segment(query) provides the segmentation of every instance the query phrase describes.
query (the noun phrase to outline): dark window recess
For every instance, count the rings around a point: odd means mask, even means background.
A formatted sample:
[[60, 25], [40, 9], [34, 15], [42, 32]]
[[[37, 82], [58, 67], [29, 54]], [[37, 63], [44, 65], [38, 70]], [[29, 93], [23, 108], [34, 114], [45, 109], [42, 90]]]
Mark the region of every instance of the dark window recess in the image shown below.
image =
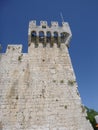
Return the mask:
[[48, 43], [51, 42], [51, 32], [48, 31], [46, 35], [47, 41]]
[[56, 32], [54, 32], [54, 42], [56, 42], [57, 44], [58, 40], [58, 33]]
[[44, 62], [45, 60], [46, 59], [41, 60]]
[[37, 35], [35, 31], [32, 31], [31, 34], [31, 42], [36, 42], [36, 39]]
[[44, 33], [45, 32], [41, 31], [39, 33], [39, 42], [44, 43]]
[[46, 26], [42, 26], [42, 28], [46, 28]]

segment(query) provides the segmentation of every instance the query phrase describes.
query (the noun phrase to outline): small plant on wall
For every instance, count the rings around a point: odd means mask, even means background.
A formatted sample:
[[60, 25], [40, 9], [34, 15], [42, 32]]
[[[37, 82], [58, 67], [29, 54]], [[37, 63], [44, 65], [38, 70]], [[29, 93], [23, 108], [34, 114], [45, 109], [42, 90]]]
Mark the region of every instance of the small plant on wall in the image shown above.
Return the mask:
[[83, 114], [86, 110], [84, 106], [82, 104], [81, 106], [82, 112]]
[[8, 46], [8, 49], [10, 49], [10, 46]]
[[60, 83], [64, 83], [64, 80], [61, 80]]
[[22, 59], [23, 54], [22, 54], [18, 57], [18, 61], [21, 61]]
[[56, 81], [57, 80], [53, 80], [54, 84]]
[[67, 109], [67, 105], [65, 105], [64, 108]]
[[20, 55], [18, 58], [18, 59], [20, 62], [22, 58], [21, 57]]
[[68, 80], [68, 85], [69, 85], [73, 86], [75, 82], [76, 84], [76, 81], [74, 80]]

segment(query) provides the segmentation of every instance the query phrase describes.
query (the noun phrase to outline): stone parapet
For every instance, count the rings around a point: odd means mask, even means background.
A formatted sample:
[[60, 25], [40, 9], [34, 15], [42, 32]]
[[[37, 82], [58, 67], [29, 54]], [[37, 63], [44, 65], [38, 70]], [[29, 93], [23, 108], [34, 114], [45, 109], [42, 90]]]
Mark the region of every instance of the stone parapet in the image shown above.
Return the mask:
[[28, 38], [29, 42], [28, 43], [30, 44], [32, 40], [33, 40], [33, 41], [38, 43], [39, 41], [42, 42], [46, 42], [44, 43], [50, 42], [48, 43], [54, 42], [59, 43], [57, 42], [64, 43], [68, 46], [69, 46], [69, 42], [72, 36], [72, 34], [69, 26], [67, 22], [62, 22], [62, 26], [59, 26], [58, 22], [51, 22], [51, 23], [50, 27], [47, 23], [47, 21], [40, 21], [40, 25], [38, 26], [36, 23], [36, 21], [31, 21], [30, 20], [28, 33], [29, 39]]

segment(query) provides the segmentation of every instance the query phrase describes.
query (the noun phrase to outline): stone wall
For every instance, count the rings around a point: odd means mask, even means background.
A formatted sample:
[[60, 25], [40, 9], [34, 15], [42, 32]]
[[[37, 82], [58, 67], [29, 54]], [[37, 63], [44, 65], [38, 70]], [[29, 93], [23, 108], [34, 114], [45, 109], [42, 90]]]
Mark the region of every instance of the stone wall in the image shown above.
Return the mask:
[[84, 107], [81, 102], [81, 101], [77, 87], [77, 84], [74, 72], [72, 66], [67, 47], [65, 44], [61, 44], [59, 49], [56, 44], [51, 48], [48, 43], [47, 47], [43, 47], [42, 43], [40, 43], [37, 49], [32, 42], [28, 48], [28, 53], [21, 53], [22, 47], [21, 45], [9, 45], [5, 54], [1, 54], [0, 65], [0, 130], [93, 130], [92, 126], [86, 118], [86, 112]]

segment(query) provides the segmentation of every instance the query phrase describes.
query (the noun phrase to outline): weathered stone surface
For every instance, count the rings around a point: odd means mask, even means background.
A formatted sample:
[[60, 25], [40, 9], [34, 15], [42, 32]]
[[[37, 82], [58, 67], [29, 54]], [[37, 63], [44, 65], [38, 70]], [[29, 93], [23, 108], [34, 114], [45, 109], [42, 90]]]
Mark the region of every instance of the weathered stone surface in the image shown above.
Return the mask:
[[59, 48], [55, 43], [53, 47], [48, 46], [44, 47], [41, 42], [36, 49], [33, 42], [28, 48], [28, 53], [21, 53], [22, 47], [21, 45], [9, 45], [6, 53], [2, 54], [0, 65], [0, 130], [93, 130], [92, 126], [86, 118], [86, 113], [81, 101], [77, 88], [77, 84], [74, 72], [72, 66], [67, 46], [63, 43]]

